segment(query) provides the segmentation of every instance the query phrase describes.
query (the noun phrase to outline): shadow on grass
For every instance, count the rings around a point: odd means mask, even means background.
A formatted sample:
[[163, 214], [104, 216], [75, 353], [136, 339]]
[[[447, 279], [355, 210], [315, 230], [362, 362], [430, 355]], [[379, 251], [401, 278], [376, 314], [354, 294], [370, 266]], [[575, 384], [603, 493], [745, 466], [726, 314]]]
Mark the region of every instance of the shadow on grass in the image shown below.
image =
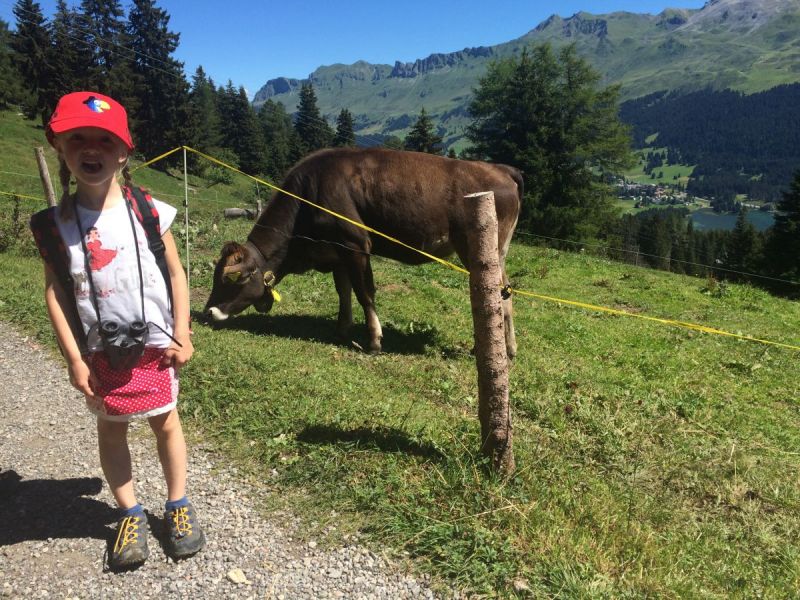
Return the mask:
[[96, 477], [89, 477], [65, 479], [37, 479], [25, 480], [14, 470], [0, 472], [0, 547], [33, 540], [46, 540], [50, 538], [83, 538], [108, 539], [110, 529], [105, 525], [116, 522], [117, 511], [106, 503], [89, 497], [101, 493], [102, 481]]
[[[367, 329], [363, 324], [355, 325], [351, 329], [348, 342], [341, 340], [335, 333], [336, 323], [334, 319], [305, 315], [271, 315], [247, 314], [233, 317], [221, 323], [211, 323], [199, 312], [194, 312], [192, 316], [194, 320], [214, 329], [224, 329], [249, 332], [258, 335], [273, 336], [290, 339], [298, 339], [353, 348], [355, 342], [365, 349], [367, 345]], [[427, 349], [436, 345], [436, 330], [426, 330], [415, 332], [401, 331], [389, 324], [383, 326], [382, 351], [386, 353], [417, 355], [425, 354]]]
[[331, 425], [308, 425], [296, 435], [298, 441], [310, 444], [346, 445], [362, 449], [371, 449], [388, 453], [401, 453], [439, 460], [445, 457], [434, 445], [412, 439], [406, 432], [392, 428], [377, 428], [361, 427], [347, 430]]

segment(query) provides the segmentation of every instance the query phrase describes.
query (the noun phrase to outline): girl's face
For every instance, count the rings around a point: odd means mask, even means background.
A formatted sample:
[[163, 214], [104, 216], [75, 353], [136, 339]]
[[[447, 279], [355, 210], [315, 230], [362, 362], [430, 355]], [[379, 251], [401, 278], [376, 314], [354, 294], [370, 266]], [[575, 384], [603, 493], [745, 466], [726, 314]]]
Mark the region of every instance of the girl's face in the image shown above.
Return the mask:
[[64, 159], [70, 171], [80, 184], [91, 186], [103, 185], [116, 176], [117, 172], [125, 163], [128, 157], [128, 149], [122, 141], [114, 135], [103, 129], [92, 127], [81, 127], [59, 134], [55, 138], [55, 146], [59, 153]]

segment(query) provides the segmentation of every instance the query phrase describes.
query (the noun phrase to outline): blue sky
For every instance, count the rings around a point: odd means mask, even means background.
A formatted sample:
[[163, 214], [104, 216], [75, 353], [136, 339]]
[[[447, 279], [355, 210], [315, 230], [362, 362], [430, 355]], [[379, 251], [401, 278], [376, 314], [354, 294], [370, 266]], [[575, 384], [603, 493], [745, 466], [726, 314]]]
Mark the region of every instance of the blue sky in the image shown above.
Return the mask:
[[[170, 29], [181, 34], [180, 47], [174, 56], [185, 63], [185, 71], [189, 77], [200, 64], [219, 86], [231, 79], [236, 86], [243, 85], [251, 96], [270, 79], [281, 76], [302, 79], [319, 66], [337, 63], [350, 64], [359, 60], [378, 63], [410, 62], [436, 52], [453, 52], [467, 47], [494, 45], [520, 37], [553, 13], [566, 16], [582, 11], [598, 14], [621, 11], [657, 14], [667, 7], [701, 8], [704, 0], [568, 0], [557, 3], [532, 1], [486, 0], [384, 2], [380, 0], [348, 0], [344, 2], [314, 0], [262, 1], [161, 0], [156, 3], [170, 14]], [[0, 0], [0, 17], [14, 27], [13, 0]], [[55, 12], [56, 0], [38, 0], [44, 15], [49, 19]], [[80, 0], [67, 0], [70, 6], [79, 5]], [[130, 3], [122, 1], [126, 12]]]

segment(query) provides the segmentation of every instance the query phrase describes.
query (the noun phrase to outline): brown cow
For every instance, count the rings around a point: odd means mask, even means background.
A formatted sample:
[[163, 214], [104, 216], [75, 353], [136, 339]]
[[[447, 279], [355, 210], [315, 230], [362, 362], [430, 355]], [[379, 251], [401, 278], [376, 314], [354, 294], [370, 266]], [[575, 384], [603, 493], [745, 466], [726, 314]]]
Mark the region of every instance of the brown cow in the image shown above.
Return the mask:
[[[366, 149], [346, 148], [320, 150], [303, 159], [288, 173], [281, 187], [287, 191], [437, 257], [446, 257], [455, 251], [468, 269], [468, 260], [464, 195], [493, 190], [498, 221], [498, 241], [504, 284], [508, 284], [504, 262], [520, 211], [522, 191], [521, 172], [509, 166], [453, 159], [422, 153], [373, 148]], [[204, 311], [213, 321], [222, 321], [252, 305], [261, 312], [269, 312], [273, 303], [273, 289], [288, 273], [301, 273], [311, 269], [332, 273], [339, 298], [337, 333], [344, 339], [352, 322], [352, 290], [363, 308], [369, 333], [369, 351], [380, 352], [382, 332], [375, 308], [375, 287], [369, 258], [373, 254], [417, 265], [431, 259], [278, 191], [267, 205], [243, 246], [234, 242], [225, 243], [215, 271], [212, 291]], [[510, 299], [503, 301], [507, 349], [512, 358], [516, 352]]]

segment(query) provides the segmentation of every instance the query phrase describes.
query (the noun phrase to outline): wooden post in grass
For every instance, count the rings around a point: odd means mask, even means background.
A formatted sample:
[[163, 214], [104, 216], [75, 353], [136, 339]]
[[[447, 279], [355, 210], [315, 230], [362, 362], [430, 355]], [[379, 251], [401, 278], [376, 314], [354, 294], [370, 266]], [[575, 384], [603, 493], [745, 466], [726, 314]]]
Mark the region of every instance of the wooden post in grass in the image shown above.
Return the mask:
[[56, 206], [56, 199], [53, 186], [50, 178], [49, 171], [44, 155], [43, 148], [40, 146], [35, 148], [35, 154], [38, 165], [41, 181], [44, 189], [48, 204], [51, 207]]
[[512, 429], [509, 402], [509, 379], [501, 292], [502, 282], [498, 244], [498, 226], [493, 192], [481, 192], [464, 196], [468, 219], [467, 238], [469, 249], [470, 293], [474, 330], [475, 354], [478, 374], [479, 404], [478, 414], [481, 427], [482, 453], [490, 458], [493, 468], [509, 476], [515, 468], [512, 444]]

